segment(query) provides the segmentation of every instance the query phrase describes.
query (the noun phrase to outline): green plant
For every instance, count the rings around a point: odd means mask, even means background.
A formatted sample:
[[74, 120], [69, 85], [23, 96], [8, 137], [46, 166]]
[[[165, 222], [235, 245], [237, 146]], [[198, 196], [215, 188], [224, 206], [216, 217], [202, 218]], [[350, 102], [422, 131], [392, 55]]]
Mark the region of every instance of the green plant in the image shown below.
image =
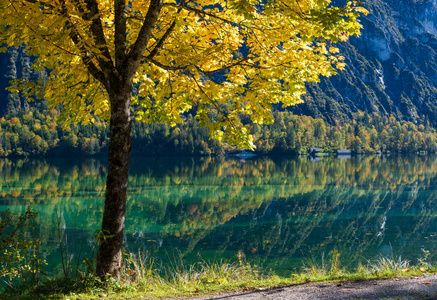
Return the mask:
[[335, 249], [330, 252], [331, 256], [330, 265], [330, 275], [335, 276], [339, 273], [339, 268], [340, 262], [339, 257], [340, 259], [340, 254], [338, 250]]
[[322, 253], [321, 263], [317, 263], [315, 259], [307, 258], [304, 264], [303, 269], [303, 273], [313, 279], [330, 278], [336, 278], [340, 276], [344, 273], [340, 268], [340, 254], [338, 250], [335, 249], [330, 252], [330, 258], [329, 263], [326, 262], [324, 253]]
[[401, 271], [405, 271], [409, 270], [410, 266], [410, 264], [409, 260], [403, 260], [400, 256], [396, 258], [392, 257], [392, 258], [381, 256], [375, 261], [370, 263], [369, 266], [370, 271], [374, 273], [384, 275], [388, 275], [391, 273], [395, 273]]
[[[38, 214], [33, 211], [29, 205], [23, 213], [16, 212], [12, 212], [8, 209], [0, 213], [0, 276], [9, 288], [16, 287], [26, 284], [34, 285], [40, 283], [43, 272], [43, 266], [47, 263], [40, 256], [39, 248], [40, 244], [38, 237], [35, 220]], [[14, 281], [18, 282], [18, 285], [13, 285]]]
[[418, 258], [418, 267], [421, 268], [427, 269], [431, 268], [432, 264], [428, 261], [431, 255], [430, 251], [426, 250], [427, 249], [422, 248], [422, 256]]

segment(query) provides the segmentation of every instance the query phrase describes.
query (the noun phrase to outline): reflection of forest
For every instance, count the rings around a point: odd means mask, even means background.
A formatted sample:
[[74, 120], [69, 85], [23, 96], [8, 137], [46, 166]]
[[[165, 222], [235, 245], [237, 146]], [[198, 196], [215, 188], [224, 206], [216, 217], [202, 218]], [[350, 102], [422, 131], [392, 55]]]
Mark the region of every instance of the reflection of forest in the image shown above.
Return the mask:
[[[247, 255], [264, 259], [266, 266], [282, 269], [288, 268], [303, 257], [320, 257], [320, 253], [336, 248], [351, 262], [376, 257], [378, 253], [391, 254], [420, 255], [421, 246], [431, 251], [437, 245], [433, 236], [437, 230], [434, 217], [437, 194], [434, 190], [437, 174], [437, 157], [368, 157], [346, 160], [327, 158], [314, 163], [306, 159], [262, 158], [246, 161], [230, 158], [195, 158], [187, 159], [133, 160], [129, 182], [128, 212], [126, 226], [128, 248], [144, 247], [156, 256], [176, 247], [188, 258], [197, 256], [233, 255], [241, 248]], [[0, 159], [0, 189], [2, 206], [20, 208], [31, 202], [40, 214], [39, 220], [48, 252], [56, 252], [56, 239], [52, 220], [55, 216], [55, 209], [60, 212], [70, 231], [74, 227], [91, 232], [99, 227], [104, 193], [106, 168], [105, 163], [96, 159], [80, 161], [16, 160]]]

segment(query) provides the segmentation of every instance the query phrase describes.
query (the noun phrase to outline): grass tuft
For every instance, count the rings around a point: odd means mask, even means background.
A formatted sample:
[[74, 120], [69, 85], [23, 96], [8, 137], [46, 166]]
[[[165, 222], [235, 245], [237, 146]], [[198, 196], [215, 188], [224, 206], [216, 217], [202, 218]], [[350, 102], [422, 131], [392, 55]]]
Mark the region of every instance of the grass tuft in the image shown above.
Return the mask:
[[382, 256], [379, 259], [372, 263], [370, 263], [370, 269], [372, 273], [381, 274], [386, 274], [390, 275], [391, 273], [408, 272], [410, 268], [410, 263], [408, 260], [404, 260], [400, 257], [396, 258], [390, 258]]

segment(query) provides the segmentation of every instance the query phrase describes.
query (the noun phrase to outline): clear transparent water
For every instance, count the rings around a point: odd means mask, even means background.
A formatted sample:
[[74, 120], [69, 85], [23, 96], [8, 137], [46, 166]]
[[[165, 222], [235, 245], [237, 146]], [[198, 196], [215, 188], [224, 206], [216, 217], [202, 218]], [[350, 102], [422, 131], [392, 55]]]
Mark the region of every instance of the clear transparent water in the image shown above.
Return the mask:
[[[364, 264], [381, 256], [400, 257], [415, 262], [425, 248], [434, 254], [437, 246], [437, 156], [382, 157], [369, 156], [349, 159], [323, 158], [315, 162], [306, 159], [268, 158], [254, 158], [246, 161], [234, 158], [158, 158], [152, 159], [132, 158], [126, 221], [126, 250], [135, 252], [139, 250], [154, 259], [156, 264], [170, 264], [181, 258], [187, 263], [206, 260], [234, 259], [239, 251], [244, 253], [247, 259], [279, 274], [284, 275], [294, 272], [308, 259], [319, 261], [333, 249], [340, 251], [342, 266], [354, 268], [360, 262]], [[88, 255], [94, 244], [94, 231], [99, 229], [102, 213], [105, 187], [106, 161], [97, 159], [79, 160], [16, 160], [2, 159], [0, 163], [0, 209], [23, 210], [30, 203], [39, 214], [38, 227], [42, 240], [43, 254], [52, 270], [61, 271], [59, 244], [55, 222], [57, 213], [60, 217], [63, 238], [67, 234], [71, 255]]]

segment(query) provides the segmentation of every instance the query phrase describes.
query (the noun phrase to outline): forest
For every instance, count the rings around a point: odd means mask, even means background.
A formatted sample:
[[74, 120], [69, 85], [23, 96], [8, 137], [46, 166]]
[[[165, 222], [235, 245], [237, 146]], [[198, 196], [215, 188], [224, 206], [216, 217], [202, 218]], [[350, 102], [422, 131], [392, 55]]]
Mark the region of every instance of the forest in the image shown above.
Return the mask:
[[[437, 151], [437, 132], [424, 117], [418, 125], [411, 122], [397, 120], [393, 115], [381, 116], [375, 113], [371, 115], [366, 113], [357, 114], [353, 121], [342, 124], [338, 122], [332, 125], [319, 118], [294, 114], [287, 111], [276, 111], [273, 113], [274, 123], [267, 125], [260, 125], [249, 122], [254, 139], [255, 154], [298, 156], [306, 153], [310, 147], [319, 147], [322, 152], [333, 152], [340, 149], [348, 149], [357, 154], [381, 152], [408, 153], [426, 152], [433, 153]], [[107, 124], [99, 121], [89, 125], [73, 124], [67, 125], [57, 122], [59, 115], [58, 110], [49, 111], [31, 106], [11, 114], [6, 114], [0, 120], [0, 157], [18, 156], [22, 157], [31, 156], [41, 157], [46, 156], [55, 156], [106, 155], [109, 133]], [[199, 156], [222, 155], [238, 152], [238, 149], [222, 142], [211, 139], [207, 128], [201, 127], [191, 114], [186, 114], [183, 122], [173, 127], [163, 123], [142, 123], [135, 121], [132, 130], [133, 146], [132, 153], [136, 155]]]

